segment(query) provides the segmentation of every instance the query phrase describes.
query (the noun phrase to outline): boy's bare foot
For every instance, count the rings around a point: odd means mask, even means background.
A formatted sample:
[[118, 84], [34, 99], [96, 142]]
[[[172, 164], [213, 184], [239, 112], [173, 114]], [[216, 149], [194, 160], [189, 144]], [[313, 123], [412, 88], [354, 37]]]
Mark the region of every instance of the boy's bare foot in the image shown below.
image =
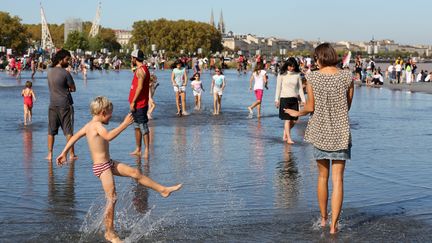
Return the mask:
[[177, 184], [177, 185], [169, 187], [165, 187], [165, 189], [160, 193], [162, 197], [167, 198], [165, 197], [169, 197], [172, 192], [180, 190], [182, 188], [182, 184]]
[[141, 154], [140, 148], [139, 150], [138, 148], [136, 149], [132, 152], [129, 154], [135, 156], [140, 156]]
[[110, 242], [115, 243], [122, 243], [123, 241], [119, 238], [117, 234], [113, 232], [106, 232], [105, 235], [105, 239]]
[[290, 139], [285, 140], [287, 141], [287, 144], [295, 144], [293, 143], [295, 142]]

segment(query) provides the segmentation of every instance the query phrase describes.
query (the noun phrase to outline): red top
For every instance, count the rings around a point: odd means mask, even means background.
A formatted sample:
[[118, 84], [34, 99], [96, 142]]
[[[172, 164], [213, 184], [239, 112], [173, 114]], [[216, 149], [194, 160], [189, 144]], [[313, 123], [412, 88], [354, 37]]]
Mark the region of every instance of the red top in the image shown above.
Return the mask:
[[[142, 90], [141, 91], [135, 102], [135, 108], [138, 108], [137, 109], [146, 107], [148, 105], [149, 95], [149, 88], [150, 74], [148, 69], [146, 65], [142, 65], [141, 67], [145, 73], [145, 76]], [[134, 75], [131, 86], [129, 96], [129, 103], [132, 103], [134, 97], [138, 86], [138, 78], [136, 74], [138, 70], [136, 70], [134, 74]]]

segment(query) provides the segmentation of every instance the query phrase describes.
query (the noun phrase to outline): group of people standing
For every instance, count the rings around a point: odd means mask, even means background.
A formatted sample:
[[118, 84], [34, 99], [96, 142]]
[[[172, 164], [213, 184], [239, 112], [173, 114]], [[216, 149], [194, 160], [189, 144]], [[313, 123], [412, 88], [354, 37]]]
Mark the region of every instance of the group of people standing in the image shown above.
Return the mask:
[[[279, 118], [284, 121], [283, 140], [289, 144], [294, 144], [291, 134], [291, 130], [300, 116], [311, 114], [306, 130], [305, 139], [313, 145], [313, 156], [317, 163], [318, 171], [318, 202], [321, 215], [321, 227], [330, 224], [330, 234], [338, 233], [338, 223], [343, 201], [343, 179], [345, 162], [351, 158], [351, 148], [352, 142], [348, 115], [354, 92], [351, 72], [337, 67], [339, 61], [337, 53], [330, 44], [324, 43], [315, 48], [313, 56], [318, 67], [317, 71], [308, 71], [303, 77], [296, 59], [292, 57], [288, 58], [282, 66], [277, 78], [275, 98], [275, 105], [279, 110]], [[71, 93], [76, 91], [74, 80], [67, 70], [71, 56], [69, 52], [62, 49], [55, 54], [51, 68], [48, 73], [48, 84], [50, 92], [50, 102], [48, 114], [48, 152], [47, 159], [51, 161], [53, 154], [54, 138], [60, 126], [68, 142], [56, 161], [61, 166], [67, 161], [68, 152], [70, 161], [77, 159], [73, 146], [83, 135], [87, 138], [93, 162], [93, 172], [101, 181], [107, 200], [105, 216], [106, 239], [115, 242], [119, 240], [113, 226], [115, 199], [116, 195], [113, 175], [133, 177], [141, 184], [151, 188], [165, 197], [181, 188], [181, 183], [171, 187], [166, 187], [141, 174], [138, 170], [120, 162], [112, 160], [109, 154], [109, 142], [133, 123], [136, 147], [132, 154], [138, 156], [149, 157], [149, 143], [148, 112], [151, 105], [152, 87], [152, 76], [144, 62], [144, 53], [140, 50], [135, 50], [131, 55], [132, 63], [135, 67], [129, 95], [130, 113], [118, 127], [108, 132], [103, 126], [112, 118], [113, 104], [105, 97], [96, 97], [90, 105], [93, 118], [75, 134], [73, 129], [74, 121], [73, 99]], [[261, 116], [261, 104], [264, 90], [267, 86], [267, 76], [264, 67], [258, 62], [250, 78], [250, 89], [254, 91], [256, 99], [248, 108], [251, 118], [256, 108], [257, 116]], [[187, 74], [180, 61], [176, 62], [171, 77], [176, 100], [177, 112], [179, 116], [187, 114], [185, 98], [185, 92], [187, 84]], [[221, 100], [226, 83], [225, 77], [217, 66], [212, 77], [211, 92], [214, 98], [214, 115], [219, 115], [221, 107]], [[198, 71], [190, 78], [195, 100], [195, 109], [201, 109], [200, 96], [204, 90]], [[331, 220], [329, 224], [328, 203], [328, 181], [332, 169]], [[26, 97], [34, 95], [27, 89], [21, 93]], [[304, 85], [306, 86], [307, 99], [305, 98]]]

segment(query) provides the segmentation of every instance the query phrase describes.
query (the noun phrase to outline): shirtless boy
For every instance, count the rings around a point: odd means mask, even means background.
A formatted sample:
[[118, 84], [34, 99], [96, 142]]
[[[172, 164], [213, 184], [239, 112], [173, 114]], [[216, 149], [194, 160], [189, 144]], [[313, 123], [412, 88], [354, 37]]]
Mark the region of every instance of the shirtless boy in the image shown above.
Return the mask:
[[67, 152], [81, 137], [86, 136], [93, 162], [93, 174], [100, 179], [104, 190], [107, 202], [104, 215], [105, 229], [105, 238], [111, 242], [122, 242], [115, 231], [114, 226], [114, 209], [116, 201], [116, 192], [115, 188], [114, 175], [119, 176], [124, 176], [133, 178], [143, 185], [159, 192], [162, 197], [168, 197], [171, 193], [180, 189], [183, 184], [178, 184], [174, 186], [168, 187], [163, 186], [152, 180], [152, 179], [141, 174], [139, 170], [117, 161], [112, 160], [109, 153], [109, 142], [115, 138], [133, 122], [132, 114], [128, 114], [120, 125], [109, 132], [103, 125], [108, 124], [112, 116], [113, 106], [111, 102], [106, 97], [98, 96], [90, 103], [90, 109], [93, 117], [88, 123], [75, 134], [71, 138], [67, 143], [61, 154], [56, 159], [57, 165], [61, 165], [66, 164]]

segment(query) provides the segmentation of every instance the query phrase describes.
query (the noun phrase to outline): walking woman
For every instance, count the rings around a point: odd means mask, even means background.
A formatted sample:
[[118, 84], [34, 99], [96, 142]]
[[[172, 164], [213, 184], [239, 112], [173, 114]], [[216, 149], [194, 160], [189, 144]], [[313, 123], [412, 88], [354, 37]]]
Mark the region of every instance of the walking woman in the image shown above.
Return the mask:
[[332, 176], [331, 217], [330, 228], [330, 233], [335, 234], [338, 230], [338, 222], [343, 202], [343, 179], [346, 160], [350, 159], [351, 155], [351, 137], [348, 113], [353, 99], [354, 89], [351, 74], [349, 70], [341, 70], [336, 67], [339, 58], [331, 45], [327, 43], [323, 43], [316, 47], [314, 53], [319, 69], [306, 75], [307, 83], [307, 90], [308, 98], [303, 110], [297, 111], [290, 109], [285, 110], [290, 116], [303, 116], [313, 112], [306, 129], [305, 136], [305, 140], [311, 143], [314, 147], [313, 154], [318, 166], [318, 172], [317, 195], [321, 216], [321, 227], [326, 226], [328, 215], [327, 207], [328, 199], [328, 181], [331, 164]]
[[303, 103], [305, 102], [305, 98], [302, 85], [302, 81], [300, 75], [300, 71], [298, 63], [294, 57], [290, 57], [283, 65], [277, 79], [276, 91], [275, 96], [275, 104], [276, 108], [279, 108], [279, 118], [285, 121], [284, 124], [283, 141], [285, 141], [289, 144], [295, 144], [291, 138], [290, 132], [293, 127], [298, 119], [298, 117], [293, 117], [286, 113], [285, 113], [284, 109], [288, 109], [287, 108], [299, 111], [299, 102], [298, 97], [300, 94], [301, 102]]

